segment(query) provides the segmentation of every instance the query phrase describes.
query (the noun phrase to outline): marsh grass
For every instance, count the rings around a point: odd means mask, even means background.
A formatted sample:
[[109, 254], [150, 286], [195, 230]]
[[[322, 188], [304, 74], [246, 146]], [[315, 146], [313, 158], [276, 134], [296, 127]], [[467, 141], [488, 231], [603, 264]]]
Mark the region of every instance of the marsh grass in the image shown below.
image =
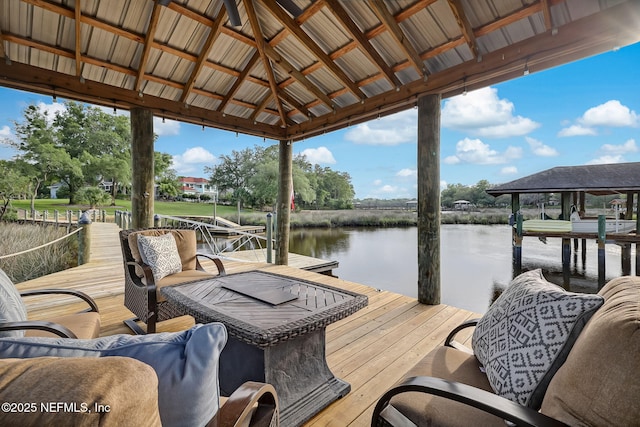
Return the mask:
[[[0, 260], [0, 267], [11, 279], [15, 284], [76, 266], [78, 257], [78, 242], [77, 234], [52, 245], [12, 257]], [[16, 253], [45, 244], [65, 235], [67, 229], [63, 227], [45, 226], [26, 224], [0, 223], [0, 256]]]

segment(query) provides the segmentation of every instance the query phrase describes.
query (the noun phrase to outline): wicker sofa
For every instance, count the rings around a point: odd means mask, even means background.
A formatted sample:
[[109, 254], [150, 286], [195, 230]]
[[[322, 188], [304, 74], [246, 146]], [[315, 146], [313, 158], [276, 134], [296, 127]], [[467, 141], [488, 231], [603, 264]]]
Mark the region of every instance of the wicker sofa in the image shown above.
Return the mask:
[[[602, 305], [587, 307], [581, 319], [567, 327], [558, 322], [544, 333], [554, 338], [555, 343], [548, 347], [557, 350], [557, 356], [551, 365], [526, 371], [526, 360], [539, 363], [536, 354], [545, 355], [532, 347], [523, 353], [528, 357], [518, 357], [518, 350], [530, 344], [523, 336], [522, 330], [534, 331], [530, 323], [532, 311], [521, 310], [527, 316], [512, 316], [514, 322], [499, 320], [495, 330], [479, 325], [489, 314], [478, 320], [468, 322], [455, 329], [445, 341], [445, 345], [434, 350], [410, 370], [407, 377], [381, 397], [374, 411], [371, 425], [416, 426], [505, 426], [505, 419], [517, 425], [536, 426], [591, 426], [624, 427], [640, 425], [640, 380], [637, 374], [640, 370], [640, 277], [626, 277], [614, 278], [593, 297], [602, 297]], [[490, 360], [482, 366], [479, 361], [484, 331], [499, 339], [498, 344], [489, 354], [496, 355], [500, 368], [494, 377]], [[500, 308], [501, 316], [519, 311], [519, 305], [528, 299], [548, 322], [558, 311], [542, 309], [544, 302], [529, 295], [519, 295], [520, 299]], [[473, 335], [473, 350], [463, 346], [455, 340], [456, 335], [469, 326], [476, 326]], [[557, 340], [558, 324], [568, 332], [565, 342]], [[580, 302], [561, 306], [571, 310], [585, 306]], [[528, 388], [533, 392], [525, 397], [520, 391]], [[526, 277], [530, 280], [536, 273], [530, 273]]]

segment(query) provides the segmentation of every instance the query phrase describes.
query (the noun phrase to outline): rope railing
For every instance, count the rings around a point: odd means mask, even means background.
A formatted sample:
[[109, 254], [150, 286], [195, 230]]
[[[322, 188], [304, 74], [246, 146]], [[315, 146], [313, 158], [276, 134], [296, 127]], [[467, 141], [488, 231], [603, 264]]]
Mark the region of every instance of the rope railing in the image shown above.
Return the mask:
[[80, 227], [73, 231], [52, 241], [39, 246], [11, 254], [0, 256], [0, 260], [6, 259], [12, 257], [35, 251], [54, 244], [71, 236], [81, 231], [83, 229]]

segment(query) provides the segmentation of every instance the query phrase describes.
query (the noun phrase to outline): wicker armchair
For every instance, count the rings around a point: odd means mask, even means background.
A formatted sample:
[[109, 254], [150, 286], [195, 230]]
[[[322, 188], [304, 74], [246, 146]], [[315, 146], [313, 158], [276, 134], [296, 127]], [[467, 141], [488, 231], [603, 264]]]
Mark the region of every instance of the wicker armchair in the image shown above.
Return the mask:
[[[123, 321], [135, 334], [155, 333], [157, 322], [180, 316], [165, 301], [159, 291], [162, 287], [204, 279], [226, 274], [224, 266], [219, 258], [196, 253], [196, 235], [194, 230], [188, 229], [162, 228], [139, 229], [123, 230], [119, 232], [123, 258], [125, 282], [124, 304], [136, 317]], [[182, 263], [182, 271], [165, 277], [155, 282], [150, 265], [143, 263], [137, 243], [137, 235], [158, 236], [173, 232]], [[219, 271], [215, 274], [205, 271], [197, 258], [203, 257], [213, 261]], [[147, 324], [146, 332], [138, 325], [138, 320]]]

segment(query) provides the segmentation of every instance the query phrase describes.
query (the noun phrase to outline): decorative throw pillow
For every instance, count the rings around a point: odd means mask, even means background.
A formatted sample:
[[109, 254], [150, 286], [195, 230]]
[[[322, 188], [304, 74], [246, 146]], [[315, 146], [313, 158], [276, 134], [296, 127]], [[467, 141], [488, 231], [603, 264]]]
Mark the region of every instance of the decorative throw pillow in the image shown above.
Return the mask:
[[564, 362], [573, 344], [590, 317], [603, 303], [603, 297], [593, 294], [583, 294], [567, 292], [562, 288], [545, 280], [540, 269], [518, 275], [492, 305], [479, 322], [473, 334], [472, 347], [479, 362], [484, 365], [489, 382], [497, 394], [515, 402], [535, 409], [539, 408], [551, 378]]
[[215, 415], [219, 408], [219, 395], [218, 372], [219, 358], [227, 340], [226, 327], [220, 323], [211, 323], [203, 325], [197, 325], [186, 331], [171, 333], [161, 333], [145, 335], [114, 335], [89, 340], [61, 338], [0, 338], [0, 358], [67, 357], [103, 357], [120, 356], [133, 358], [149, 365], [155, 370], [158, 378], [158, 400], [162, 426], [203, 426]]
[[[11, 280], [1, 268], [0, 270], [0, 323], [5, 322], [10, 322], [23, 321], [27, 320], [27, 311], [19, 292]], [[25, 332], [24, 330], [18, 330], [16, 331], [0, 331], [0, 337], [9, 337], [11, 336], [20, 337], [24, 336]]]
[[139, 235], [137, 239], [142, 260], [146, 264], [150, 266], [155, 280], [157, 282], [168, 275], [178, 273], [182, 271], [182, 264], [175, 240], [172, 233], [167, 233], [160, 236], [151, 236]]

